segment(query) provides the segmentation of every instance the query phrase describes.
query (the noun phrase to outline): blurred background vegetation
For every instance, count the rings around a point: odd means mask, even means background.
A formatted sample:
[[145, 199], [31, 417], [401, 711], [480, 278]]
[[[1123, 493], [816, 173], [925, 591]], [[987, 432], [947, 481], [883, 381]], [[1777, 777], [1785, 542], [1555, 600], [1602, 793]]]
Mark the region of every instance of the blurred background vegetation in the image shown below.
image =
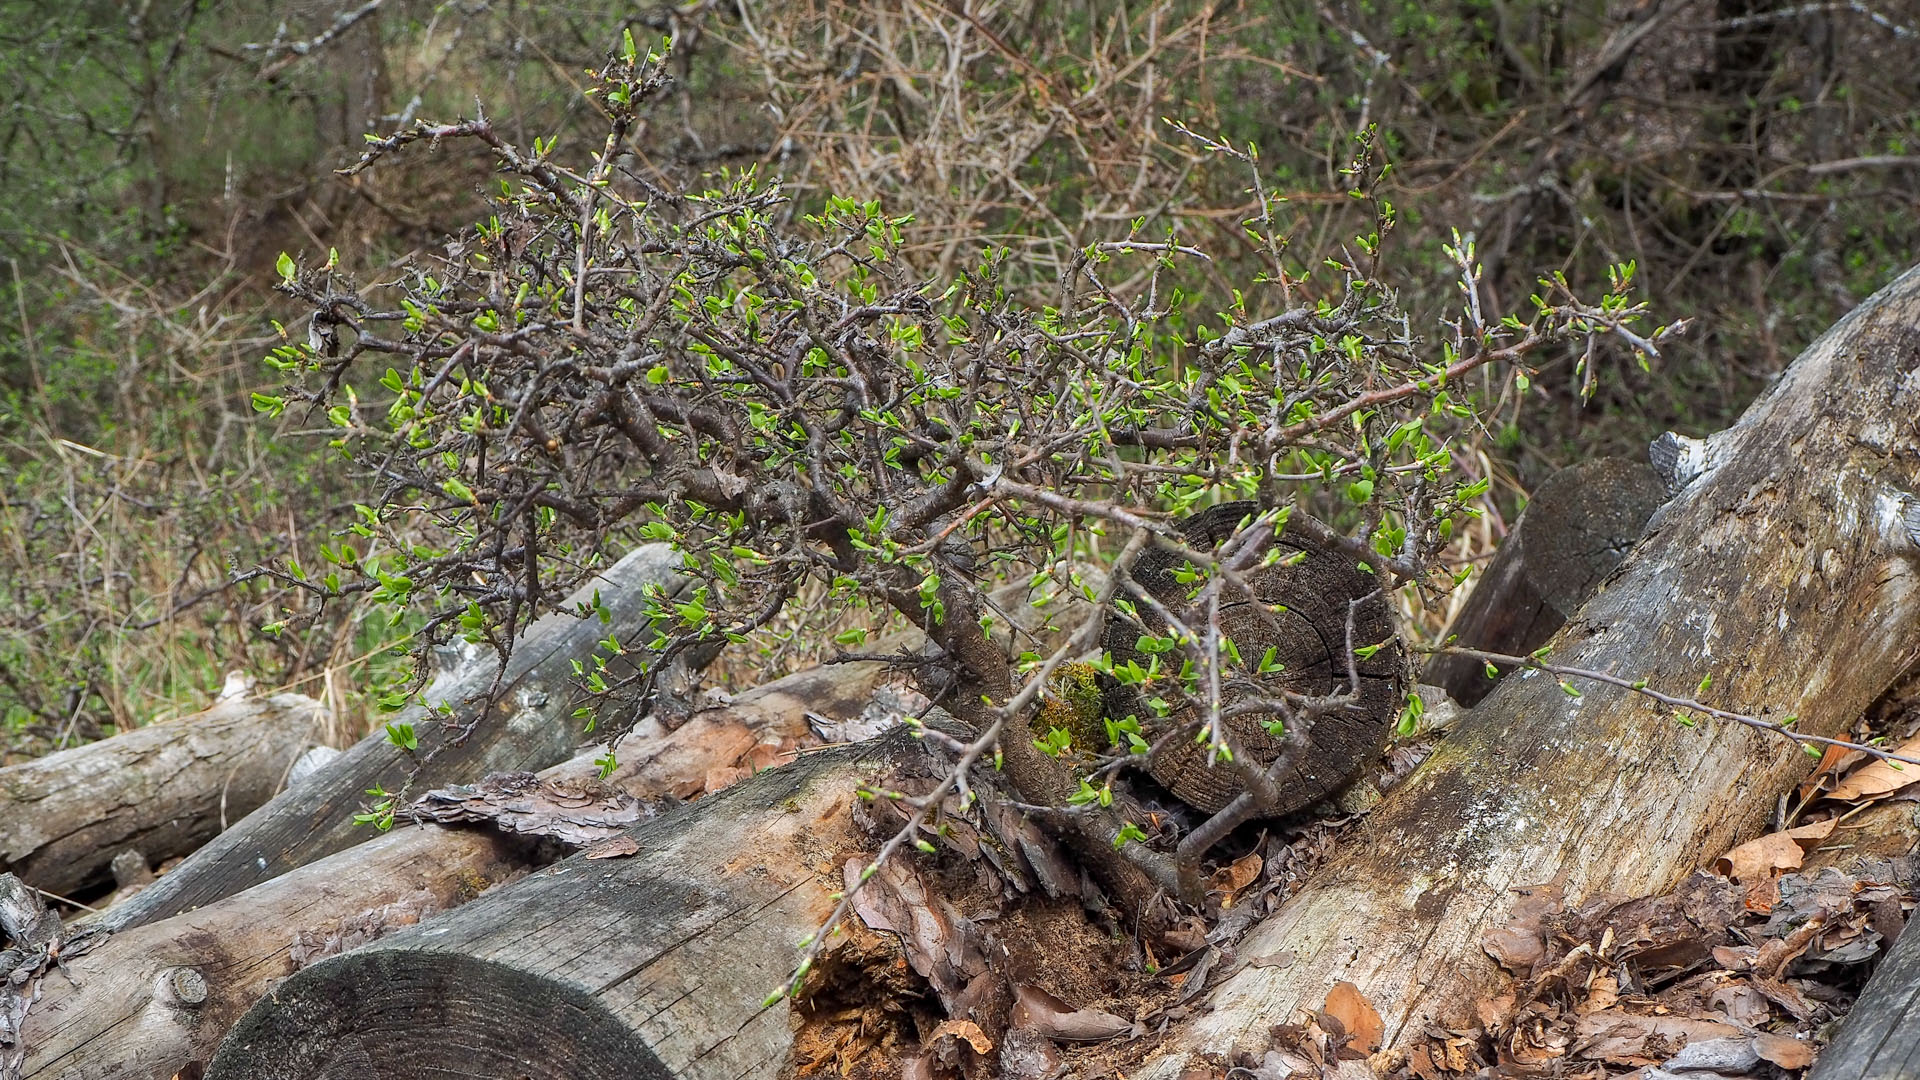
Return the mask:
[[603, 131], [580, 77], [626, 29], [674, 39], [675, 98], [630, 140], [630, 166], [676, 181], [753, 165], [789, 179], [796, 218], [834, 192], [914, 215], [910, 256], [933, 278], [990, 245], [1010, 248], [1011, 283], [1044, 304], [1078, 249], [1132, 229], [1206, 248], [1211, 271], [1185, 284], [1193, 311], [1224, 308], [1257, 259], [1240, 223], [1254, 203], [1243, 179], [1164, 121], [1258, 146], [1268, 185], [1289, 195], [1290, 261], [1305, 273], [1369, 226], [1368, 209], [1347, 195], [1356, 134], [1375, 124], [1389, 171], [1377, 189], [1400, 214], [1386, 254], [1407, 307], [1432, 326], [1459, 298], [1441, 247], [1454, 229], [1477, 240], [1495, 305], [1520, 310], [1540, 275], [1563, 271], [1578, 291], [1598, 293], [1608, 263], [1633, 260], [1660, 315], [1695, 319], [1695, 330], [1649, 371], [1613, 361], [1583, 406], [1569, 356], [1543, 365], [1526, 397], [1485, 402], [1495, 421], [1470, 451], [1496, 482], [1489, 538], [1531, 485], [1562, 464], [1601, 453], [1638, 454], [1663, 429], [1699, 434], [1724, 427], [1819, 331], [1913, 260], [1920, 224], [1920, 0], [1281, 0], [1277, 2], [978, 0], [703, 0], [682, 5], [401, 0], [0, 0], [0, 312], [0, 763], [201, 707], [229, 668], [330, 700], [342, 717], [335, 744], [360, 733], [372, 699], [406, 677], [405, 624], [350, 609], [301, 634], [263, 634], [285, 600], [252, 566], [312, 555], [352, 514], [354, 479], [329, 459], [314, 417], [255, 413], [249, 395], [278, 384], [259, 357], [279, 341], [273, 265], [281, 250], [319, 260], [331, 247], [366, 280], [469, 223], [490, 167], [468, 147], [441, 149], [438, 167], [339, 175], [369, 133], [486, 110], [519, 145], [550, 136], [582, 153]]

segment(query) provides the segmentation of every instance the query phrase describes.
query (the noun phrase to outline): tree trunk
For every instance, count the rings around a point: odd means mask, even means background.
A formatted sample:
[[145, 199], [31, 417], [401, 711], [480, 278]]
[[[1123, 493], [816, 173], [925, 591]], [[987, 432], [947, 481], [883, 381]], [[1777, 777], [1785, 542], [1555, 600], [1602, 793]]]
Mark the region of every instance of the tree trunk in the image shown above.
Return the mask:
[[324, 724], [325, 710], [319, 702], [293, 693], [266, 698], [224, 697], [202, 713], [153, 725], [0, 770], [0, 872], [13, 872], [30, 885], [65, 897], [89, 893], [111, 882], [109, 863], [120, 853], [134, 849], [148, 866], [188, 853], [271, 798], [280, 789], [292, 765]]
[[[666, 544], [638, 547], [569, 600], [562, 612], [547, 616], [526, 631], [513, 650], [493, 708], [485, 710], [497, 663], [463, 665], [423, 695], [429, 703], [451, 705], [451, 717], [434, 720], [422, 705], [412, 705], [394, 719], [414, 725], [419, 749], [411, 753], [393, 744], [382, 731], [374, 733], [201, 848], [170, 873], [102, 917], [106, 928], [121, 931], [208, 904], [372, 837], [371, 829], [353, 822], [371, 788], [418, 793], [435, 786], [470, 780], [493, 772], [536, 771], [572, 757], [582, 735], [572, 718], [571, 660], [586, 660], [609, 631], [625, 641], [645, 640], [646, 586], [659, 585], [672, 592], [686, 581], [678, 576], [679, 558]], [[577, 602], [590, 602], [596, 588], [612, 615], [609, 624], [564, 613]]]
[[833, 911], [840, 856], [865, 846], [851, 819], [858, 792], [922, 749], [902, 731], [879, 739], [815, 753], [632, 830], [641, 854], [625, 859], [572, 858], [423, 926], [303, 969], [242, 1018], [212, 1060], [208, 1080], [445, 1075], [568, 1079], [775, 1076], [788, 1059], [793, 1037], [787, 1000], [762, 1004], [795, 963], [797, 943]]
[[[1527, 654], [1545, 643], [1596, 590], [1641, 535], [1650, 517], [1668, 495], [1651, 465], [1620, 458], [1603, 458], [1570, 466], [1553, 474], [1535, 490], [1522, 516], [1481, 575], [1450, 628], [1449, 636], [1458, 646], [1514, 655]], [[1487, 676], [1485, 663], [1468, 657], [1442, 654], [1429, 660], [1422, 680], [1445, 689], [1458, 704], [1470, 707], [1484, 698], [1497, 683]]]
[[[73, 980], [49, 980], [52, 991], [29, 1012], [24, 1032], [27, 1080], [163, 1080], [206, 1063], [232, 1022], [276, 982], [315, 958], [313, 943], [337, 940], [348, 948], [467, 899], [477, 889], [541, 864], [531, 841], [505, 839], [496, 830], [424, 826], [399, 829], [200, 909], [99, 939], [69, 965]], [[607, 780], [613, 788], [642, 799], [690, 797], [731, 784], [769, 765], [792, 760], [796, 748], [814, 743], [807, 716], [829, 723], [857, 722], [883, 700], [884, 663], [858, 662], [810, 668], [735, 695], [726, 705], [697, 713], [673, 732], [623, 742], [622, 763]], [[542, 771], [541, 779], [573, 789], [598, 776], [595, 751]], [[176, 968], [191, 968], [190, 986], [202, 987], [203, 1001], [182, 1004], [170, 989]]]
[[[1588, 683], [1576, 699], [1540, 671], [1508, 679], [1458, 725], [1429, 761], [1375, 811], [1360, 835], [1287, 906], [1252, 932], [1239, 949], [1243, 958], [1292, 952], [1291, 966], [1241, 967], [1210, 993], [1210, 1005], [1143, 1074], [1173, 1078], [1190, 1060], [1266, 1048], [1270, 1026], [1320, 1006], [1335, 982], [1352, 981], [1382, 1014], [1389, 1047], [1405, 1043], [1428, 1026], [1472, 1027], [1474, 1002], [1503, 978], [1480, 946], [1484, 933], [1506, 922], [1522, 887], [1557, 879], [1570, 897], [1661, 894], [1698, 865], [1759, 831], [1778, 794], [1806, 773], [1810, 759], [1779, 736], [1708, 718], [1688, 727], [1632, 691]], [[1633, 678], [1678, 695], [1698, 692], [1708, 704], [1797, 722], [1808, 733], [1836, 736], [1912, 663], [1920, 597], [1915, 579], [1914, 492], [1920, 481], [1913, 422], [1920, 405], [1920, 269], [1879, 292], [1813, 344], [1735, 426], [1707, 441], [1702, 472], [1655, 515], [1641, 544], [1554, 640], [1551, 662]]]

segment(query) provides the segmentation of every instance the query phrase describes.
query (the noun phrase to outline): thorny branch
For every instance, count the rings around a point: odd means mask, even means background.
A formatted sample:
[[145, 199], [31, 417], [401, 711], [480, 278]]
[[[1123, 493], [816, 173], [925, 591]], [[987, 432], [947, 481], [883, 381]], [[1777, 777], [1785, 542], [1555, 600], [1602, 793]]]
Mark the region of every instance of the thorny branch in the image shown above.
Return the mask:
[[[925, 632], [937, 655], [914, 674], [974, 734], [958, 747], [956, 767], [875, 859], [891, 858], [946, 793], [969, 794], [967, 771], [992, 751], [1017, 799], [1049, 815], [1125, 904], [1158, 887], [1197, 899], [1199, 857], [1234, 825], [1275, 807], [1274, 786], [1321, 716], [1350, 703], [1358, 683], [1350, 608], [1345, 693], [1299, 695], [1243, 664], [1218, 619], [1223, 606], [1254, 597], [1247, 574], [1279, 553], [1269, 542], [1291, 507], [1313, 541], [1362, 563], [1384, 589], [1434, 599], [1452, 584], [1439, 558], [1487, 483], [1460, 473], [1450, 439], [1480, 419], [1458, 380], [1476, 370], [1525, 384], [1528, 356], [1607, 338], [1647, 355], [1679, 329], [1634, 330], [1648, 312], [1627, 295], [1632, 267], [1613, 268], [1614, 290], [1594, 304], [1547, 280], [1529, 318], [1484, 316], [1471, 242], [1451, 249], [1470, 303], [1431, 343], [1415, 335], [1381, 276], [1393, 210], [1370, 193], [1383, 172], [1367, 135], [1347, 175], [1374, 222], [1327, 282], [1287, 270], [1285, 242], [1251, 150], [1205, 138], [1205, 148], [1249, 168], [1261, 206], [1245, 221], [1271, 265], [1228, 312], [1196, 313], [1178, 283], [1205, 252], [1187, 237], [1130, 230], [1078, 250], [1056, 306], [1031, 308], [1004, 288], [1005, 254], [992, 252], [946, 279], [925, 281], [898, 259], [910, 221], [872, 203], [830, 196], [801, 209], [753, 170], [673, 191], [627, 167], [640, 108], [666, 88], [665, 57], [627, 43], [594, 77], [609, 136], [582, 167], [557, 160], [552, 143], [514, 146], [486, 118], [416, 125], [371, 143], [351, 173], [454, 138], [486, 145], [498, 166], [488, 219], [391, 283], [363, 289], [336, 267], [281, 266], [284, 291], [312, 305], [315, 332], [269, 358], [295, 382], [255, 406], [325, 414], [338, 450], [364, 466], [372, 495], [316, 573], [288, 565], [272, 574], [310, 596], [301, 620], [345, 596], [388, 607], [431, 606], [416, 639], [424, 649], [457, 635], [507, 654], [519, 629], [555, 604], [606, 550], [637, 540], [668, 540], [684, 552], [690, 592], [649, 599], [661, 662], [688, 648], [751, 643], [795, 605], [889, 608]], [[1152, 848], [1107, 795], [1121, 761], [1197, 731], [1246, 793], [1168, 852]], [[1028, 718], [1063, 664], [1084, 656], [1157, 704], [1142, 738], [1079, 769]], [[1152, 665], [1116, 667], [1095, 645], [1131, 559], [1149, 543], [1172, 551], [1190, 573], [1187, 621], [1146, 597], [1172, 633]], [[989, 588], [1018, 579], [1079, 590], [1098, 609], [1086, 628], [1045, 657], [995, 642]], [[578, 670], [588, 700], [579, 716], [640, 715], [660, 665], [623, 679], [608, 664], [630, 646], [611, 637]], [[1243, 497], [1266, 507], [1210, 549], [1184, 544], [1171, 522], [1193, 508]], [[1277, 763], [1237, 753], [1228, 718], [1272, 715], [1287, 741]], [[1065, 568], [1078, 558], [1115, 563], [1106, 587], [1094, 591]], [[1126, 290], [1106, 278], [1115, 258], [1147, 262]]]

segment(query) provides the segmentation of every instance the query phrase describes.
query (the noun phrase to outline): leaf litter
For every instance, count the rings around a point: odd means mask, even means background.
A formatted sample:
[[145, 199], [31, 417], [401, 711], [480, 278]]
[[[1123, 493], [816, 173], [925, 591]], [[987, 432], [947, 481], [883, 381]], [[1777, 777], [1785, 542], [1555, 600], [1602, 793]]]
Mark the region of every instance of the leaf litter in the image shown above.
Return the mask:
[[1482, 1004], [1478, 1029], [1430, 1029], [1383, 1068], [1384, 1075], [1435, 1080], [1496, 1070], [1502, 1074], [1652, 1080], [1733, 1076], [1790, 1077], [1809, 1067], [1907, 917], [1920, 858], [1861, 859], [1848, 871], [1832, 865], [1799, 872], [1802, 847], [1832, 834], [1833, 819], [1771, 835], [1731, 851], [1715, 867], [1734, 876], [1698, 871], [1664, 896], [1624, 900], [1601, 898], [1571, 905], [1554, 882], [1525, 889], [1508, 922], [1485, 933], [1482, 948], [1515, 979], [1510, 990]]
[[[951, 794], [920, 828], [919, 836], [934, 852], [889, 859], [854, 896], [853, 913], [838, 930], [846, 945], [826, 952], [799, 996], [793, 1072], [801, 1076], [906, 1077], [916, 1080], [1040, 1080], [1062, 1076], [1123, 1077], [1149, 1055], [1168, 1031], [1201, 1008], [1201, 994], [1227, 973], [1251, 962], [1284, 967], [1293, 956], [1243, 957], [1235, 948], [1241, 936], [1296, 891], [1354, 818], [1309, 819], [1273, 825], [1236, 837], [1208, 869], [1208, 903], [1201, 914], [1178, 909], [1162, 896], [1131, 916], [1109, 903], [1095, 883], [1028, 816], [988, 795], [969, 809]], [[1314, 1030], [1325, 1035], [1327, 1061], [1365, 1059], [1353, 1046], [1378, 1046], [1383, 1026], [1372, 1009], [1356, 996], [1335, 998]], [[877, 846], [907, 823], [909, 811], [884, 794], [859, 805], [855, 819]], [[935, 777], [895, 775], [878, 788], [907, 798], [932, 790]], [[854, 855], [839, 862], [840, 887], [858, 884], [871, 855]]]

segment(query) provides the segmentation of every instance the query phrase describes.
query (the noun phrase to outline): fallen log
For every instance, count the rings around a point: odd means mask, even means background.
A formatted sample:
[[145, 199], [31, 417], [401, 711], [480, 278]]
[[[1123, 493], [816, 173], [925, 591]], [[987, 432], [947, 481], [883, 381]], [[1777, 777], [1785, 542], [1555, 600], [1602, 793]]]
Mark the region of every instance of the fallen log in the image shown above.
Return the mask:
[[207, 1063], [222, 1034], [274, 983], [310, 963], [462, 903], [494, 884], [520, 875], [536, 865], [530, 842], [487, 830], [420, 826], [395, 830], [195, 911], [119, 933], [80, 954], [63, 958], [64, 974], [42, 979], [40, 999], [28, 1010], [20, 1035], [25, 1052], [23, 1077], [37, 1080], [165, 1080]]
[[236, 687], [203, 712], [147, 726], [0, 770], [0, 873], [13, 872], [28, 884], [63, 896], [92, 895], [111, 882], [110, 862], [132, 850], [147, 867], [188, 853], [271, 798], [282, 786], [293, 764], [325, 724], [326, 710], [318, 701], [294, 693], [257, 698]]
[[[1531, 670], [1506, 679], [1479, 707], [1466, 713], [1427, 763], [1386, 799], [1352, 842], [1288, 905], [1257, 927], [1239, 947], [1242, 958], [1290, 954], [1290, 966], [1242, 966], [1209, 994], [1207, 1011], [1171, 1038], [1168, 1049], [1137, 1075], [1174, 1077], [1190, 1064], [1214, 1075], [1225, 1056], [1265, 1050], [1271, 1026], [1321, 1006], [1337, 983], [1350, 981], [1383, 1017], [1386, 1048], [1403, 1045], [1428, 1027], [1474, 1027], [1474, 1005], [1503, 981], [1482, 947], [1482, 934], [1507, 922], [1523, 887], [1555, 880], [1570, 897], [1662, 894], [1691, 870], [1760, 830], [1777, 796], [1805, 774], [1810, 759], [1779, 735], [1713, 718], [1686, 725], [1639, 693], [1585, 680], [1572, 697], [1549, 674]], [[1692, 448], [1671, 500], [1609, 582], [1555, 637], [1549, 662], [1630, 679], [1778, 721], [1797, 716], [1796, 731], [1836, 736], [1910, 665], [1920, 608], [1914, 492], [1920, 488], [1913, 419], [1920, 405], [1920, 269], [1875, 294], [1807, 349], [1735, 426]]]
[[[571, 661], [587, 659], [610, 631], [624, 642], [646, 640], [646, 590], [653, 585], [672, 593], [686, 581], [678, 575], [680, 557], [665, 544], [638, 547], [575, 594], [563, 609], [530, 626], [515, 646], [490, 707], [489, 694], [499, 670], [496, 662], [462, 665], [394, 719], [414, 726], [418, 750], [404, 750], [378, 731], [318, 769], [298, 786], [288, 789], [184, 860], [177, 868], [101, 918], [103, 928], [121, 931], [208, 904], [372, 837], [369, 827], [353, 823], [369, 789], [420, 791], [497, 772], [540, 770], [572, 757], [582, 735], [572, 718]], [[610, 622], [567, 614], [575, 604], [589, 602], [596, 591], [608, 610]], [[450, 716], [434, 717], [427, 706], [444, 703], [452, 709]], [[644, 663], [645, 652], [631, 649], [627, 663]]]
[[[349, 947], [433, 911], [445, 910], [487, 884], [545, 863], [532, 838], [504, 839], [521, 824], [506, 810], [495, 828], [407, 826], [192, 912], [111, 935], [69, 965], [77, 981], [65, 982], [28, 1013], [24, 1033], [27, 1080], [162, 1080], [207, 1064], [214, 1047], [233, 1021], [277, 981], [321, 955], [309, 943], [337, 940]], [[799, 748], [817, 743], [814, 727], [867, 722], [898, 706], [883, 662], [852, 662], [802, 670], [700, 710], [674, 731], [623, 739], [618, 769], [600, 786], [597, 751], [583, 754], [539, 773], [544, 788], [576, 795], [598, 787], [652, 802], [693, 798], [716, 791], [765, 767], [791, 761]], [[192, 969], [205, 998], [184, 1008], [169, 988], [173, 969]]]
[[[1448, 632], [1458, 646], [1522, 656], [1543, 645], [1598, 588], [1639, 538], [1653, 513], [1669, 494], [1652, 466], [1622, 458], [1602, 458], [1560, 469], [1536, 488], [1522, 515], [1479, 578]], [[1484, 698], [1497, 682], [1486, 674], [1486, 663], [1465, 656], [1440, 654], [1429, 660], [1422, 680], [1445, 689], [1461, 706], [1472, 706]]]
[[764, 1001], [794, 963], [796, 945], [832, 912], [843, 854], [863, 846], [850, 814], [859, 790], [924, 751], [902, 731], [877, 740], [816, 752], [630, 831], [638, 857], [600, 860], [578, 855], [422, 926], [304, 968], [246, 1014], [221, 1045], [206, 1073], [209, 1080], [432, 1075], [545, 1078], [772, 1077], [786, 1064], [794, 1037], [787, 1000]]

